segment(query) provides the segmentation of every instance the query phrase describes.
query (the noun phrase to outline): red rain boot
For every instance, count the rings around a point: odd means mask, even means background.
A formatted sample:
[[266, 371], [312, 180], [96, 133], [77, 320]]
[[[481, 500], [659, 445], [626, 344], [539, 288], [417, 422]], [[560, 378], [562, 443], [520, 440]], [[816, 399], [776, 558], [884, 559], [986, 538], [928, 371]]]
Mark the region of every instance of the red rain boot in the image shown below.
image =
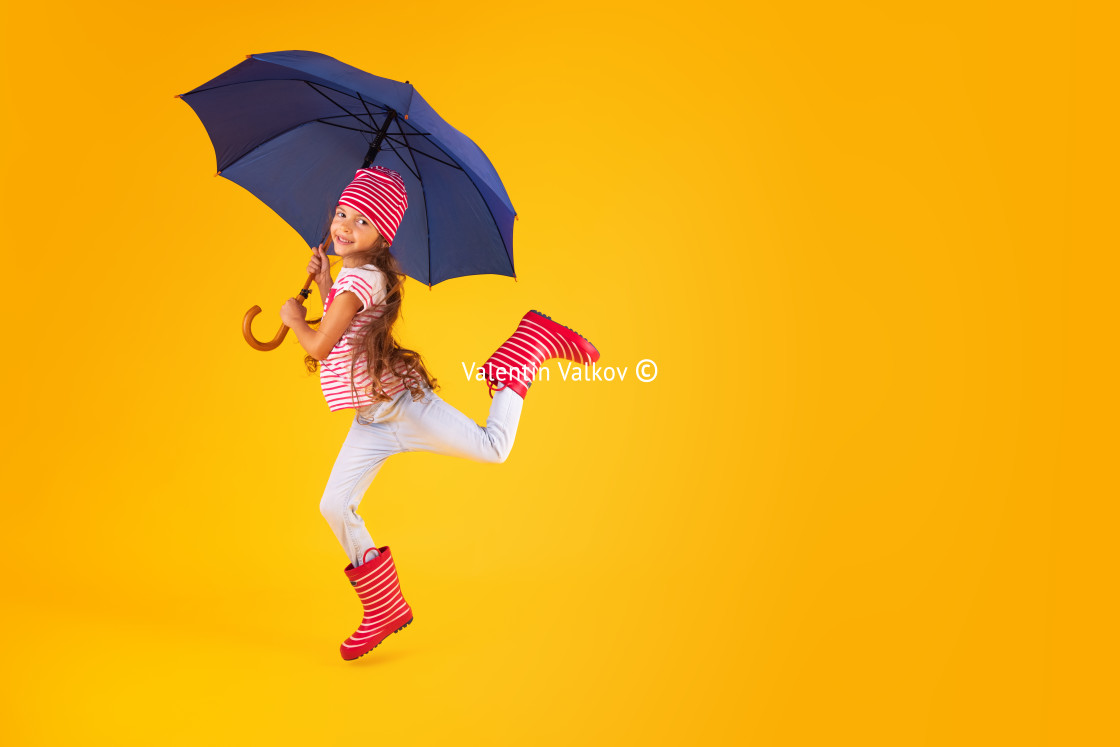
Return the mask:
[[481, 371], [487, 383], [491, 398], [495, 389], [510, 388], [524, 399], [528, 390], [540, 367], [545, 361], [555, 358], [582, 364], [596, 362], [600, 357], [600, 353], [591, 343], [573, 330], [555, 322], [549, 317], [536, 311], [530, 311], [524, 315], [514, 333], [483, 365]]
[[399, 581], [389, 546], [378, 548], [380, 555], [356, 568], [351, 563], [344, 571], [363, 604], [363, 618], [358, 630], [341, 644], [340, 652], [343, 660], [353, 660], [369, 652], [391, 633], [397, 632], [413, 621], [412, 610], [401, 594]]

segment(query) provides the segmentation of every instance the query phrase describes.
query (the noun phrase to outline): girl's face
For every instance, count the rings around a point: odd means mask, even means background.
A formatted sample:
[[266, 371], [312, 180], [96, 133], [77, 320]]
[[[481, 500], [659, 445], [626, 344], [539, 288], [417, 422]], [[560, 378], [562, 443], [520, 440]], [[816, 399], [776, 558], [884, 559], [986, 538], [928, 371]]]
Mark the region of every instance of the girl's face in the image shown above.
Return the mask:
[[351, 207], [341, 204], [336, 207], [331, 229], [335, 255], [342, 257], [354, 256], [369, 253], [380, 235], [371, 221], [358, 211]]

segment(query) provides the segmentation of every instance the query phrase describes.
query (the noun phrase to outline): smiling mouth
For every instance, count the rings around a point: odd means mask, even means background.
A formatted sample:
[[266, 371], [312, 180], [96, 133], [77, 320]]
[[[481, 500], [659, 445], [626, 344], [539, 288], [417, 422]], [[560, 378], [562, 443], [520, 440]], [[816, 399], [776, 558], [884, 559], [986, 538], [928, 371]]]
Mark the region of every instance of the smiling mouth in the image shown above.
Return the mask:
[[335, 240], [335, 241], [341, 244], [349, 245], [354, 243], [353, 241], [349, 241], [337, 236], [336, 235]]

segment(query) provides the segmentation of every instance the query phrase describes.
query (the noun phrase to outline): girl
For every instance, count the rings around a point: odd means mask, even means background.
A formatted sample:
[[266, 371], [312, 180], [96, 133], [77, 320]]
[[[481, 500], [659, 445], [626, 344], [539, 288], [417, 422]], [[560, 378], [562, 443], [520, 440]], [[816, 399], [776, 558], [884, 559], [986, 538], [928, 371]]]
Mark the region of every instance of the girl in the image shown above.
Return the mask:
[[330, 476], [319, 507], [351, 561], [344, 571], [363, 605], [362, 623], [340, 646], [342, 659], [356, 659], [411, 622], [414, 613], [403, 597], [389, 546], [376, 547], [355, 509], [386, 458], [405, 451], [427, 451], [495, 463], [505, 462], [513, 444], [525, 395], [540, 366], [552, 357], [583, 364], [599, 360], [598, 350], [582, 336], [535, 311], [526, 312], [513, 335], [486, 361], [481, 370], [492, 400], [485, 428], [478, 425], [434, 394], [435, 383], [417, 352], [400, 347], [391, 330], [400, 313], [402, 276], [389, 249], [407, 206], [407, 194], [400, 173], [377, 166], [359, 169], [338, 200], [329, 234], [343, 267], [333, 282], [324, 243], [315, 249], [309, 267], [325, 300], [324, 316], [316, 331], [305, 322], [306, 308], [291, 298], [282, 306], [281, 317], [308, 354], [309, 369], [319, 368], [321, 388], [331, 410], [355, 409], [355, 416]]

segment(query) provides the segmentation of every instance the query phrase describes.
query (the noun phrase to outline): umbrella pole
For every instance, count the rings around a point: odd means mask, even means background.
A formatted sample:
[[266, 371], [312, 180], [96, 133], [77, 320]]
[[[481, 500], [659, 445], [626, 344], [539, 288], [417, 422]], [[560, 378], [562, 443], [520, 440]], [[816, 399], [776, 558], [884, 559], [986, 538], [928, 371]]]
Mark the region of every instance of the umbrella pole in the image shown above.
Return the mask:
[[[252, 332], [252, 320], [263, 310], [258, 306], [253, 306], [246, 314], [243, 319], [242, 330], [246, 342], [253, 348], [260, 351], [271, 351], [280, 345], [287, 333], [289, 328], [282, 324], [274, 338], [268, 342], [262, 342], [256, 339]], [[310, 293], [310, 287], [315, 278], [314, 274], [309, 274], [302, 288], [298, 294], [298, 302], [302, 305]]]
[[370, 146], [364, 159], [362, 168], [369, 168], [375, 159], [380, 149], [383, 140], [386, 135], [391, 124], [397, 116], [397, 112], [390, 108], [383, 124], [377, 133], [374, 141]]

